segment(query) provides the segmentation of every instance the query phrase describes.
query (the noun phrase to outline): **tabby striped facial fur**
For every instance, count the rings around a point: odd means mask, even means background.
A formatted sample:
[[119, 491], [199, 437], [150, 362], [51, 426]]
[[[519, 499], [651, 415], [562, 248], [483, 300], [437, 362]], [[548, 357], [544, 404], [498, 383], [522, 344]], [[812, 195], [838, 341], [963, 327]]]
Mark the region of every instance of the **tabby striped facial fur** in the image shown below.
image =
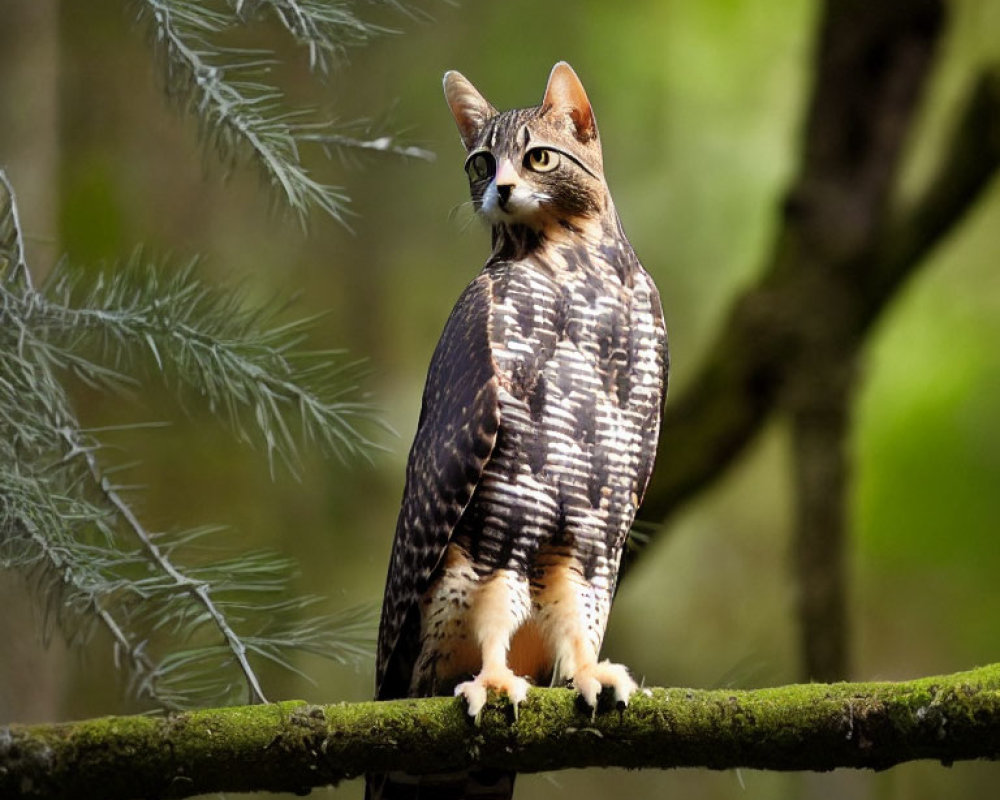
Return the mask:
[[609, 201], [596, 122], [591, 105], [576, 73], [563, 61], [553, 68], [540, 106], [499, 112], [459, 72], [451, 71], [444, 76], [445, 94], [468, 154], [465, 164], [475, 209], [493, 226], [524, 226], [538, 233], [553, 224], [578, 227], [601, 216], [607, 209]]

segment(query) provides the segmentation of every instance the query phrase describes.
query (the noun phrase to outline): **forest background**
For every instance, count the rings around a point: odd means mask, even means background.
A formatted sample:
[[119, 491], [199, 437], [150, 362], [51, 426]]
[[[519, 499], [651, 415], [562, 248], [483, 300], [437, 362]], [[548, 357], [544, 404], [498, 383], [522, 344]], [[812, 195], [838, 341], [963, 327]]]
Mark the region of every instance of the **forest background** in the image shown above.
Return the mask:
[[[372, 156], [359, 163], [315, 164], [352, 196], [350, 228], [317, 213], [305, 234], [296, 219], [278, 214], [252, 169], [236, 169], [228, 180], [199, 144], [194, 122], [164, 103], [155, 61], [126, 4], [97, 0], [89, 3], [17, 2], [0, 35], [0, 159], [18, 192], [31, 265], [44, 272], [62, 255], [95, 268], [123, 259], [140, 243], [150, 253], [203, 257], [207, 275], [242, 284], [252, 299], [297, 292], [296, 315], [322, 313], [313, 341], [368, 360], [364, 388], [400, 437], [377, 434], [384, 447], [369, 463], [309, 457], [299, 480], [279, 469], [273, 480], [265, 458], [235, 441], [204, 412], [185, 413], [162, 392], [115, 399], [77, 387], [78, 411], [90, 426], [171, 419], [171, 428], [133, 431], [119, 441], [140, 461], [129, 473], [143, 518], [153, 530], [225, 523], [224, 540], [235, 549], [270, 546], [299, 564], [296, 589], [325, 596], [329, 611], [380, 600], [405, 463], [428, 359], [453, 301], [487, 256], [489, 236], [469, 211], [460, 145], [439, 88], [444, 70], [460, 69], [500, 108], [535, 104], [553, 62], [565, 58], [579, 71], [596, 109], [609, 183], [630, 239], [663, 294], [673, 357], [671, 399], [678, 398], [695, 375], [734, 296], [755, 279], [773, 239], [783, 192], [794, 172], [811, 77], [818, 6], [809, 0], [636, 2], [627, 14], [600, 2], [432, 5], [430, 21], [373, 8], [375, 18], [400, 32], [355, 50], [318, 97], [301, 54], [287, 47], [286, 83], [294, 102], [330, 106], [342, 120], [390, 115], [388, 125], [439, 156], [433, 164]], [[994, 185], [899, 293], [866, 342], [848, 445], [851, 468], [849, 574], [850, 676], [859, 679], [899, 679], [958, 670], [998, 660], [1000, 482], [1000, 195]], [[618, 594], [605, 649], [651, 685], [752, 688], [801, 678], [791, 573], [792, 485], [788, 425], [779, 417], [732, 468], [654, 534]], [[572, 772], [521, 778], [519, 798], [632, 796], [929, 798], [943, 795], [986, 796], [1000, 776], [1000, 766], [909, 764], [881, 774], [790, 775], [752, 772]], [[40, 618], [21, 580], [4, 574], [1, 584], [0, 721], [32, 722], [137, 710], [116, 680], [110, 644], [98, 637], [83, 651], [39, 644]], [[1000, 8], [987, 0], [956, 0], [904, 166], [902, 196], [920, 191], [978, 68], [1000, 57]], [[371, 662], [340, 667], [306, 659], [298, 664], [316, 683], [263, 670], [269, 695], [323, 702], [370, 697]], [[346, 785], [332, 793], [351, 797], [360, 788]]]

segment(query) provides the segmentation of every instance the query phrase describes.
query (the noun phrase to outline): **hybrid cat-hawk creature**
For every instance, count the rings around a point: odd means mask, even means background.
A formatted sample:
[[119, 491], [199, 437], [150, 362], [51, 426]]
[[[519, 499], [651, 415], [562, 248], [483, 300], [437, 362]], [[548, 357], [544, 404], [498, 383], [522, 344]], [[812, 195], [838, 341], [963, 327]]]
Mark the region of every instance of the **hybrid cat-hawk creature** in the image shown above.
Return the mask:
[[[637, 686], [623, 665], [598, 660], [626, 538], [648, 483], [655, 456], [667, 376], [666, 334], [658, 292], [625, 237], [605, 181], [597, 126], [588, 97], [572, 68], [562, 61], [553, 68], [540, 106], [500, 113], [459, 72], [446, 72], [443, 89], [468, 154], [465, 164], [475, 208], [492, 226], [492, 255], [455, 305], [431, 360], [418, 427], [410, 455], [385, 592], [377, 652], [377, 699], [453, 694], [466, 698], [469, 714], [478, 718], [491, 688], [506, 694], [516, 709], [531, 684], [569, 684], [595, 709], [603, 687], [610, 687], [618, 703], [627, 703]], [[505, 798], [511, 796], [513, 775], [480, 771], [471, 775], [419, 777], [396, 774], [368, 776], [369, 798]]]

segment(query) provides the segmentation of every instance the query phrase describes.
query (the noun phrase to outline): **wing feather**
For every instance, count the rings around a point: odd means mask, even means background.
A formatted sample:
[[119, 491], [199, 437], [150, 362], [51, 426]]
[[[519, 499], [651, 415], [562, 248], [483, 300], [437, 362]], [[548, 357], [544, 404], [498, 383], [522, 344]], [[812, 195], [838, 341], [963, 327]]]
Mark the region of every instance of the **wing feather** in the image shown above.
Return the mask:
[[659, 367], [658, 400], [650, 408], [643, 428], [647, 433], [640, 445], [640, 462], [637, 477], [637, 488], [638, 506], [641, 506], [652, 475], [659, 443], [659, 437], [669, 380], [670, 357], [664, 318], [660, 296], [655, 284], [651, 278], [639, 265], [638, 279], [645, 283], [650, 299], [650, 308], [657, 333], [655, 344], [655, 358]]
[[457, 523], [470, 500], [494, 446], [499, 425], [498, 381], [490, 347], [489, 319], [492, 294], [490, 278], [483, 273], [464, 290], [449, 317], [430, 364], [416, 435], [409, 454], [405, 485], [388, 572], [379, 635], [376, 669], [377, 698], [405, 697], [419, 647], [419, 600], [429, 585]]

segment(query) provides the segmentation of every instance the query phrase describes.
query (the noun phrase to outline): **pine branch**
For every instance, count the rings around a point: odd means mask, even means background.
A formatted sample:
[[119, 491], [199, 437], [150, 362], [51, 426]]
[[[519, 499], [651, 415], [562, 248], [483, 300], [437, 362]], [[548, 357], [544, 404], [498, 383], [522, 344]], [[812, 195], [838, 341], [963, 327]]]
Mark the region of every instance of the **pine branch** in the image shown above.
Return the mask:
[[366, 123], [362, 122], [364, 129], [360, 135], [349, 135], [342, 133], [304, 133], [301, 140], [320, 143], [329, 158], [335, 152], [363, 151], [389, 154], [426, 161], [434, 161], [436, 154], [424, 148], [401, 141], [400, 137], [386, 134], [373, 135]]
[[747, 691], [730, 690], [654, 689], [638, 694], [625, 711], [603, 710], [594, 717], [579, 708], [575, 694], [568, 689], [532, 689], [515, 722], [505, 700], [490, 702], [478, 727], [471, 722], [460, 699], [446, 698], [316, 706], [294, 701], [267, 706], [207, 710], [160, 717], [112, 717], [72, 723], [0, 728], [0, 796], [68, 800], [98, 796], [110, 800], [150, 796], [176, 798], [221, 791], [291, 791], [301, 793], [371, 771], [402, 770], [417, 773], [437, 773], [477, 766], [532, 772], [593, 766], [666, 769], [690, 767], [825, 771], [839, 767], [881, 769], [915, 759], [934, 759], [946, 764], [969, 759], [1000, 758], [1000, 664], [967, 672], [897, 683], [813, 684]]
[[[65, 358], [66, 351], [96, 346], [99, 362], [111, 364], [110, 372], [92, 361], [71, 363], [76, 372], [93, 383], [114, 385], [123, 371], [141, 374], [151, 366], [184, 397], [190, 394], [205, 398], [210, 411], [221, 414], [241, 441], [262, 441], [271, 462], [278, 456], [293, 470], [297, 465], [301, 439], [345, 460], [364, 456], [377, 446], [361, 429], [375, 427], [385, 429], [370, 406], [357, 398], [357, 382], [362, 374], [358, 362], [344, 362], [340, 352], [299, 350], [315, 319], [279, 322], [277, 317], [285, 308], [280, 302], [248, 309], [240, 292], [208, 285], [198, 277], [194, 260], [185, 266], [149, 264], [139, 254], [110, 272], [95, 277], [83, 275], [64, 264], [56, 270], [45, 288], [50, 300], [36, 298], [32, 316]], [[297, 421], [297, 432], [288, 425], [291, 419]]]
[[247, 646], [233, 629], [229, 620], [211, 597], [212, 585], [205, 581], [194, 580], [177, 568], [153, 541], [153, 537], [144, 527], [130, 506], [106, 479], [99, 466], [93, 450], [82, 443], [71, 429], [66, 429], [63, 433], [68, 450], [67, 458], [80, 457], [84, 459], [95, 485], [99, 487], [105, 499], [139, 542], [152, 564], [172, 580], [178, 590], [188, 592], [204, 610], [225, 641], [237, 663], [250, 691], [250, 701], [254, 703], [267, 702], [256, 673], [247, 659]]
[[[427, 158], [427, 151], [411, 146], [377, 146], [380, 141], [393, 141], [391, 136], [357, 139], [346, 133], [331, 133], [332, 121], [307, 121], [314, 113], [309, 110], [287, 111], [283, 92], [274, 83], [273, 69], [278, 63], [272, 50], [229, 47], [218, 44], [230, 31], [272, 15], [295, 41], [308, 49], [310, 67], [325, 76], [349, 47], [361, 45], [388, 31], [359, 17], [353, 10], [353, 2], [322, 0], [228, 0], [220, 10], [192, 0], [136, 0], [139, 18], [145, 20], [164, 64], [166, 93], [198, 118], [200, 131], [226, 166], [233, 166], [247, 155], [258, 164], [263, 176], [303, 221], [314, 207], [344, 224], [349, 200], [343, 189], [317, 181], [305, 166], [299, 147], [304, 144], [327, 141], [341, 148], [382, 152], [408, 157]], [[404, 10], [401, 5], [390, 0], [386, 4]]]
[[[126, 617], [127, 613], [115, 597], [122, 584], [115, 577], [132, 564], [131, 557], [112, 548], [80, 541], [80, 531], [101, 529], [107, 526], [107, 512], [83, 500], [53, 494], [53, 487], [32, 476], [26, 477], [3, 472], [0, 477], [0, 566], [19, 569], [33, 577], [39, 593], [45, 600], [46, 626], [57, 624], [64, 628], [70, 641], [81, 644], [88, 640], [96, 623], [110, 634], [115, 651], [116, 663], [125, 669], [131, 680], [154, 673], [156, 666], [130, 631]], [[137, 681], [137, 697], [156, 699], [156, 693], [147, 682]]]
[[347, 197], [340, 189], [314, 181], [301, 162], [295, 137], [302, 126], [282, 109], [282, 92], [260, 80], [265, 70], [274, 65], [273, 54], [267, 51], [215, 47], [208, 40], [209, 35], [223, 33], [233, 22], [229, 16], [185, 0], [142, 0], [143, 9], [140, 13], [149, 20], [153, 39], [163, 51], [166, 68], [168, 94], [186, 103], [190, 111], [198, 116], [202, 131], [226, 163], [235, 163], [242, 148], [249, 148], [269, 182], [280, 191], [291, 209], [303, 217], [315, 206], [341, 222]]
[[32, 279], [25, 259], [24, 238], [13, 188], [5, 171], [0, 168], [0, 182], [4, 190], [0, 199], [0, 252], [0, 274], [7, 283], [15, 285], [19, 282], [32, 289]]
[[261, 17], [265, 9], [270, 9], [273, 15], [296, 41], [308, 49], [310, 68], [325, 73], [329, 71], [332, 62], [343, 58], [347, 48], [368, 43], [374, 37], [391, 31], [362, 20], [345, 0], [226, 0], [241, 19], [248, 20]]
[[254, 663], [271, 662], [297, 673], [290, 653], [307, 652], [341, 662], [369, 655], [375, 626], [370, 611], [352, 610], [320, 618], [313, 614], [316, 598], [288, 599], [291, 563], [266, 553], [250, 553], [224, 558], [203, 548], [211, 528], [171, 535], [153, 533], [141, 521], [109, 468], [101, 464], [102, 442], [80, 424], [63, 381], [68, 372], [104, 390], [140, 385], [162, 375], [186, 394], [209, 398], [210, 410], [223, 415], [242, 438], [251, 438], [243, 421], [251, 416], [270, 457], [278, 455], [294, 466], [300, 440], [344, 456], [362, 454], [370, 444], [357, 428], [373, 419], [371, 409], [351, 397], [350, 371], [325, 354], [299, 350], [310, 321], [278, 323], [278, 307], [246, 309], [239, 294], [205, 285], [193, 267], [166, 271], [137, 259], [110, 274], [84, 277], [64, 262], [41, 292], [34, 288], [25, 262], [16, 201], [5, 175], [0, 171], [0, 482], [0, 566], [27, 574], [45, 605], [47, 627], [59, 626], [71, 641], [84, 643], [96, 628], [110, 634], [118, 665], [126, 671], [133, 693], [173, 709], [210, 703], [266, 700]]

